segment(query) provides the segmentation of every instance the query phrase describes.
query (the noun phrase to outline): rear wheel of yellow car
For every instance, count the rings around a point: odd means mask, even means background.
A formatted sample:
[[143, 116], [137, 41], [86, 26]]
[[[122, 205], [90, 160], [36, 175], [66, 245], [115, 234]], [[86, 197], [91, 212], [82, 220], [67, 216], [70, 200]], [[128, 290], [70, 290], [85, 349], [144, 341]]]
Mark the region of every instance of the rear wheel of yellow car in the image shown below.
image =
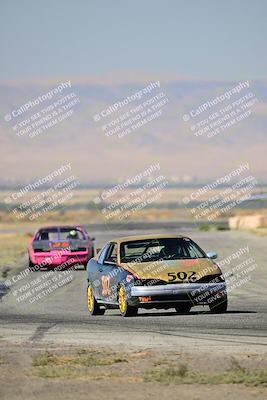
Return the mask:
[[103, 315], [105, 312], [105, 308], [103, 308], [101, 309], [94, 296], [93, 289], [93, 287], [91, 283], [88, 284], [87, 293], [87, 304], [89, 312], [92, 315]]
[[127, 293], [125, 287], [122, 285], [121, 285], [118, 290], [118, 301], [120, 313], [123, 317], [136, 316], [138, 312], [138, 308], [136, 307], [134, 307], [128, 304], [127, 297]]

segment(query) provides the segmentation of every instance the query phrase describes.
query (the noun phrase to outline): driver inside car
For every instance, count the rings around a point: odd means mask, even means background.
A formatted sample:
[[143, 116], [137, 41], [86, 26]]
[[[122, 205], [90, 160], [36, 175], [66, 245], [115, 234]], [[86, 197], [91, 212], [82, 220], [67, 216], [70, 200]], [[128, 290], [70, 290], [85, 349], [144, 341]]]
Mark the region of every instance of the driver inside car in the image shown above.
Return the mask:
[[78, 232], [75, 230], [71, 230], [68, 235], [67, 238], [68, 239], [78, 239]]

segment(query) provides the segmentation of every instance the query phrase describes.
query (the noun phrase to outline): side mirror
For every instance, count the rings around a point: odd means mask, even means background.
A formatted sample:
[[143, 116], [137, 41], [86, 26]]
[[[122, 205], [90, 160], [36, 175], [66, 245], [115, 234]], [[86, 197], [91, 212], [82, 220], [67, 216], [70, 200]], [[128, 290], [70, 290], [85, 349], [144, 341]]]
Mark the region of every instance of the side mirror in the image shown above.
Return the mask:
[[208, 258], [212, 259], [216, 259], [218, 256], [218, 254], [214, 252], [207, 252], [206, 254]]

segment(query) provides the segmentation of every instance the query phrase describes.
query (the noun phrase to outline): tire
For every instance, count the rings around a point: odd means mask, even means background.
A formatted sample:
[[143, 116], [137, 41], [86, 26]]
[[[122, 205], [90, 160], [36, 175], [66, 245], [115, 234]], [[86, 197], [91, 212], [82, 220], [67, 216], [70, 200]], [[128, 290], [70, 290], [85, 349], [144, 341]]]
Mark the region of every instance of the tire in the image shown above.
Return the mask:
[[136, 316], [138, 312], [138, 307], [134, 307], [129, 305], [127, 301], [127, 296], [125, 287], [122, 284], [118, 289], [118, 301], [120, 314], [124, 317]]
[[215, 301], [210, 304], [209, 305], [210, 311], [213, 313], [220, 313], [218, 314], [225, 313], [227, 311], [228, 303], [227, 296], [226, 296], [223, 298], [219, 299]]
[[189, 303], [182, 303], [176, 306], [175, 307], [176, 312], [179, 314], [184, 314], [189, 313], [192, 307], [193, 306]]
[[101, 309], [94, 296], [93, 292], [93, 288], [91, 283], [88, 284], [87, 293], [87, 304], [89, 312], [92, 315], [104, 315], [105, 311], [105, 307]]
[[28, 266], [29, 270], [33, 272], [35, 272], [39, 269], [37, 269], [35, 263], [34, 265], [29, 257]]

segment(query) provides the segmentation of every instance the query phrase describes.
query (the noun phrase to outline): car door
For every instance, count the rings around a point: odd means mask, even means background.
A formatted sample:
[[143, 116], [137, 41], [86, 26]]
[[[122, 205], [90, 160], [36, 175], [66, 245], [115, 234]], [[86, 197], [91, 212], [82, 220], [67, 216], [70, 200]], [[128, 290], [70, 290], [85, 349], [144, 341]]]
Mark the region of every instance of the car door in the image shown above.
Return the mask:
[[107, 252], [110, 246], [108, 242], [102, 249], [97, 259], [91, 259], [89, 262], [89, 280], [92, 282], [94, 290], [94, 295], [96, 299], [102, 299], [102, 293], [101, 278], [103, 273], [104, 267], [104, 260]]
[[117, 304], [117, 288], [120, 270], [117, 264], [118, 246], [116, 242], [111, 242], [107, 251], [104, 258], [103, 271], [101, 276], [102, 298], [106, 303]]

